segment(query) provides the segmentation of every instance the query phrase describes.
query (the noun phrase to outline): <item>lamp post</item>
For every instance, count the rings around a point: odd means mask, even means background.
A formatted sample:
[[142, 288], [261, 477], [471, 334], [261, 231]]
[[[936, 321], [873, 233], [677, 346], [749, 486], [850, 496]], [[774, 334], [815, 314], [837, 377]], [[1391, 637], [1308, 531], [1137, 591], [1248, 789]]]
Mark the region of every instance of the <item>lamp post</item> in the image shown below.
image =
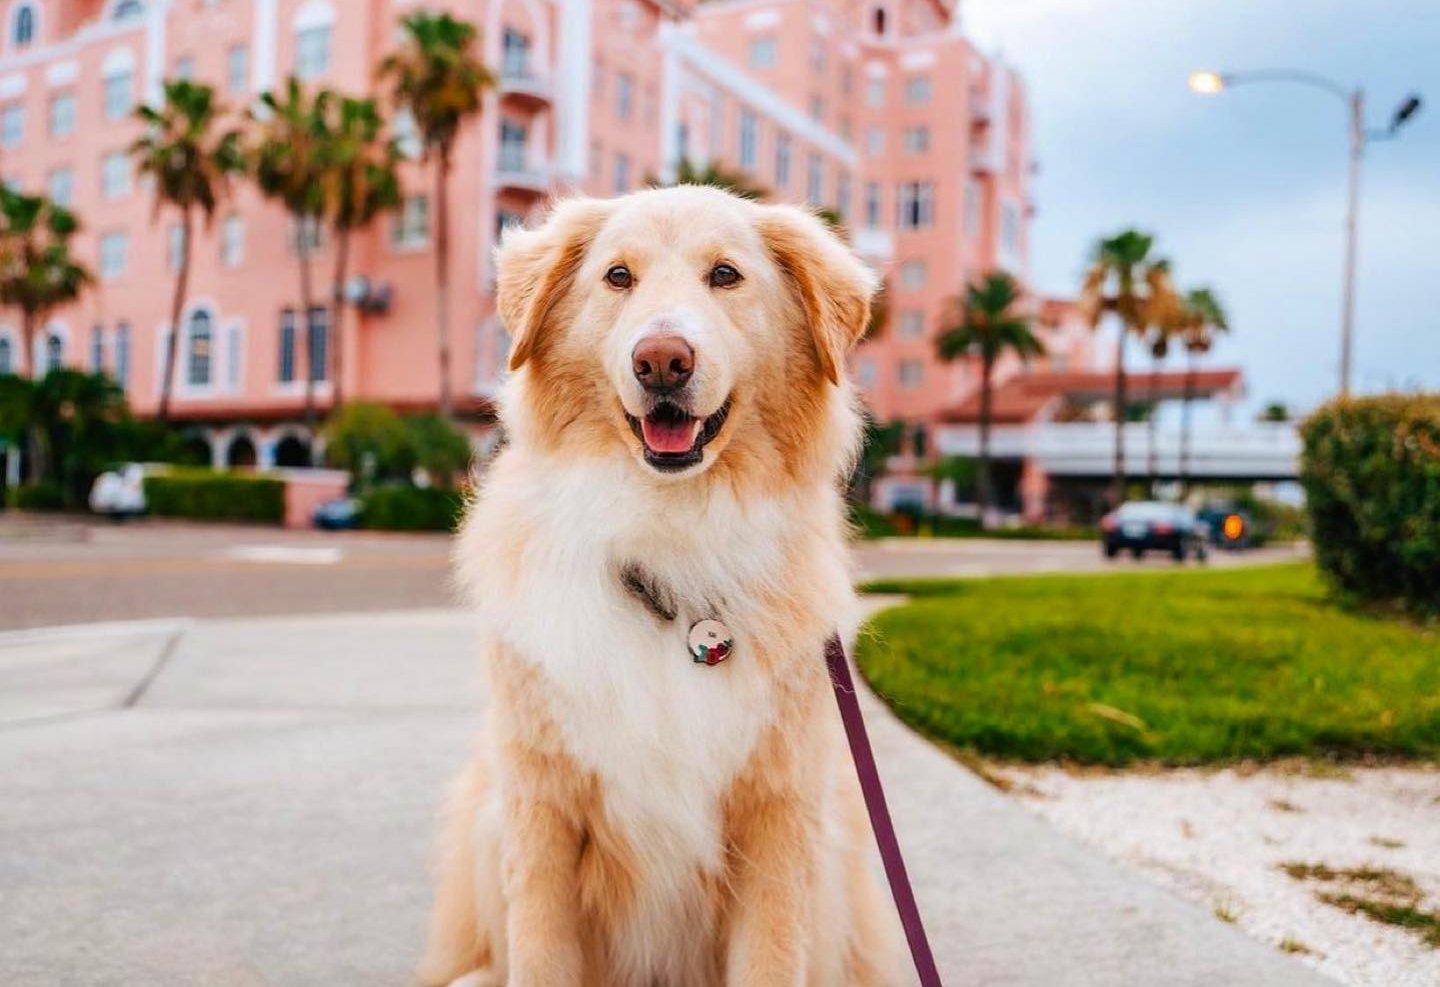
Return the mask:
[[1341, 100], [1348, 110], [1349, 159], [1342, 296], [1340, 374], [1340, 393], [1342, 397], [1349, 395], [1352, 362], [1357, 240], [1361, 166], [1365, 147], [1371, 142], [1393, 139], [1421, 107], [1421, 97], [1415, 93], [1408, 96], [1396, 107], [1388, 126], [1382, 129], [1367, 129], [1365, 121], [1365, 98], [1362, 88], [1348, 89], [1326, 77], [1303, 70], [1266, 69], [1236, 73], [1197, 71], [1188, 76], [1190, 90], [1202, 95], [1216, 95], [1236, 85], [1269, 82], [1294, 83], [1321, 90]]

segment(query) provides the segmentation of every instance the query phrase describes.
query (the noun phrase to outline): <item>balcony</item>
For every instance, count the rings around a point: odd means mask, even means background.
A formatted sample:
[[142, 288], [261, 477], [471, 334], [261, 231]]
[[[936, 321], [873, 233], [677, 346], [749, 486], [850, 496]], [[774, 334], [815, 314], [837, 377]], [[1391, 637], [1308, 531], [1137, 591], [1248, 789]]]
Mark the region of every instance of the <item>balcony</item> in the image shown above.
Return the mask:
[[502, 98], [510, 101], [518, 107], [531, 112], [549, 107], [553, 100], [553, 88], [549, 80], [533, 71], [527, 58], [507, 57], [503, 60], [499, 80], [499, 87]]
[[498, 191], [516, 192], [530, 195], [542, 195], [548, 192], [550, 184], [550, 169], [548, 163], [531, 155], [527, 145], [516, 142], [501, 142], [497, 164], [496, 183]]

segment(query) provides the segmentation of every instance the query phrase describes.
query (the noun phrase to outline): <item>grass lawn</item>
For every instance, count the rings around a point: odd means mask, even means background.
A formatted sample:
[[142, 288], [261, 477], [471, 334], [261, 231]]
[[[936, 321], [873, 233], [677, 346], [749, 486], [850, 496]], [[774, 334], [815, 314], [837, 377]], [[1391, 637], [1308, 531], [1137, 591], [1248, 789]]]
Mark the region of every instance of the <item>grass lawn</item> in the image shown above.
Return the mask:
[[1121, 765], [1144, 760], [1181, 764], [1322, 755], [1440, 757], [1440, 630], [1345, 611], [1331, 603], [1309, 564], [1244, 569], [962, 580], [882, 581], [865, 587], [872, 591], [910, 593], [912, 601], [877, 615], [858, 645], [857, 662], [872, 686], [910, 725], [950, 745], [1000, 759]]

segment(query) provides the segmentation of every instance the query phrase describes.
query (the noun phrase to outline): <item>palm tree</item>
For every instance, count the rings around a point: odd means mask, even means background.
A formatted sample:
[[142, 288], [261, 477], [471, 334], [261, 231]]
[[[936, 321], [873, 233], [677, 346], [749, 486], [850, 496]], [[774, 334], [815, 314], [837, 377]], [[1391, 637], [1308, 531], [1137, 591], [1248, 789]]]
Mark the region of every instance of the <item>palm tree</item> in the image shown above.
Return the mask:
[[1143, 339], [1149, 326], [1171, 322], [1178, 301], [1170, 281], [1168, 262], [1151, 256], [1154, 237], [1130, 228], [1096, 244], [1082, 287], [1080, 306], [1092, 329], [1097, 329], [1107, 314], [1114, 314], [1121, 323], [1117, 337], [1114, 403], [1115, 438], [1114, 463], [1111, 498], [1116, 505], [1123, 501], [1125, 489], [1124, 427], [1127, 416], [1125, 345], [1130, 334]]
[[[92, 273], [70, 253], [70, 241], [80, 227], [75, 215], [42, 196], [29, 196], [0, 184], [0, 264], [0, 302], [20, 311], [22, 330], [21, 369], [37, 379], [39, 367], [34, 366], [35, 336], [48, 314], [63, 305], [76, 300], [93, 281]], [[33, 416], [28, 431], [29, 460], [32, 477], [39, 479], [48, 474], [43, 437]]]
[[178, 211], [180, 219], [180, 254], [172, 298], [169, 340], [166, 346], [157, 419], [163, 424], [168, 418], [182, 317], [191, 266], [193, 231], [197, 210], [207, 229], [211, 225], [220, 198], [227, 192], [229, 177], [244, 167], [239, 134], [233, 129], [217, 135], [213, 132], [223, 112], [211, 86], [186, 80], [167, 80], [164, 84], [164, 101], [161, 107], [140, 106], [135, 115], [147, 125], [147, 133], [132, 144], [130, 151], [140, 173], [154, 178], [154, 220], [166, 205]]
[[449, 329], [450, 304], [449, 283], [449, 225], [448, 186], [454, 148], [461, 125], [481, 112], [482, 90], [494, 83], [494, 77], [477, 56], [478, 32], [473, 24], [442, 13], [419, 10], [401, 19], [405, 37], [399, 49], [380, 62], [378, 76], [389, 81], [394, 105], [409, 111], [423, 142], [425, 159], [435, 164], [436, 300], [440, 414], [447, 418], [452, 414]]
[[1182, 405], [1182, 425], [1180, 467], [1182, 491], [1188, 494], [1190, 483], [1190, 405], [1193, 398], [1196, 363], [1199, 357], [1210, 350], [1216, 333], [1229, 331], [1228, 317], [1220, 301], [1211, 289], [1202, 287], [1188, 291], [1183, 300], [1183, 323], [1179, 334], [1187, 355], [1187, 364]]
[[968, 285], [963, 296], [952, 299], [953, 314], [937, 339], [937, 351], [941, 360], [949, 362], [968, 355], [979, 356], [981, 368], [979, 434], [980, 441], [978, 477], [979, 508], [983, 520], [991, 507], [992, 491], [989, 443], [992, 412], [992, 378], [996, 363], [1009, 352], [1026, 361], [1045, 352], [1044, 345], [1032, 330], [1030, 317], [1017, 309], [1022, 294], [1019, 284], [1006, 272], [992, 272], [977, 284]]
[[1149, 407], [1147, 417], [1147, 473], [1148, 487], [1153, 497], [1158, 478], [1158, 451], [1156, 439], [1159, 403], [1156, 395], [1160, 388], [1160, 376], [1164, 362], [1168, 355], [1173, 341], [1184, 331], [1188, 314], [1182, 300], [1177, 299], [1157, 310], [1154, 323], [1149, 327], [1148, 347], [1153, 362], [1149, 384]]
[[38, 368], [33, 366], [36, 334], [50, 312], [78, 298], [93, 281], [92, 273], [71, 254], [71, 240], [81, 227], [74, 214], [43, 196], [30, 196], [0, 184], [0, 303], [16, 308], [21, 315], [22, 337], [21, 369], [36, 378]]
[[342, 96], [328, 109], [333, 109], [332, 118], [326, 122], [326, 134], [321, 154], [325, 208], [336, 246], [330, 298], [331, 310], [331, 373], [333, 381], [332, 413], [343, 405], [343, 338], [344, 294], [352, 235], [370, 225], [382, 212], [395, 208], [400, 200], [397, 166], [401, 154], [395, 141], [383, 138], [384, 122], [376, 101]]
[[318, 247], [321, 220], [325, 210], [324, 159], [327, 134], [326, 115], [335, 95], [324, 89], [311, 96], [292, 75], [281, 95], [268, 91], [260, 95], [260, 108], [251, 115], [260, 125], [259, 141], [253, 151], [253, 173], [261, 194], [280, 203], [291, 216], [299, 271], [301, 314], [299, 322], [304, 328], [304, 412], [306, 424], [313, 428], [315, 417], [314, 385], [323, 368], [316, 366], [316, 349], [311, 314], [313, 309], [312, 258]]

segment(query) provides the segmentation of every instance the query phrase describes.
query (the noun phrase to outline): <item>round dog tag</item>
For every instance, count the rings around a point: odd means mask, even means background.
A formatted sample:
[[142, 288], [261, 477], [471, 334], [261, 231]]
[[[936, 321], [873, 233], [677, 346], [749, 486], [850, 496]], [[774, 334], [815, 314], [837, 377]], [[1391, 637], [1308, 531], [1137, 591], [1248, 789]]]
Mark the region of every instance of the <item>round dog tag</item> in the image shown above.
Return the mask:
[[733, 648], [733, 639], [724, 624], [715, 619], [704, 619], [693, 624], [688, 634], [688, 646], [694, 662], [714, 666], [729, 657]]

